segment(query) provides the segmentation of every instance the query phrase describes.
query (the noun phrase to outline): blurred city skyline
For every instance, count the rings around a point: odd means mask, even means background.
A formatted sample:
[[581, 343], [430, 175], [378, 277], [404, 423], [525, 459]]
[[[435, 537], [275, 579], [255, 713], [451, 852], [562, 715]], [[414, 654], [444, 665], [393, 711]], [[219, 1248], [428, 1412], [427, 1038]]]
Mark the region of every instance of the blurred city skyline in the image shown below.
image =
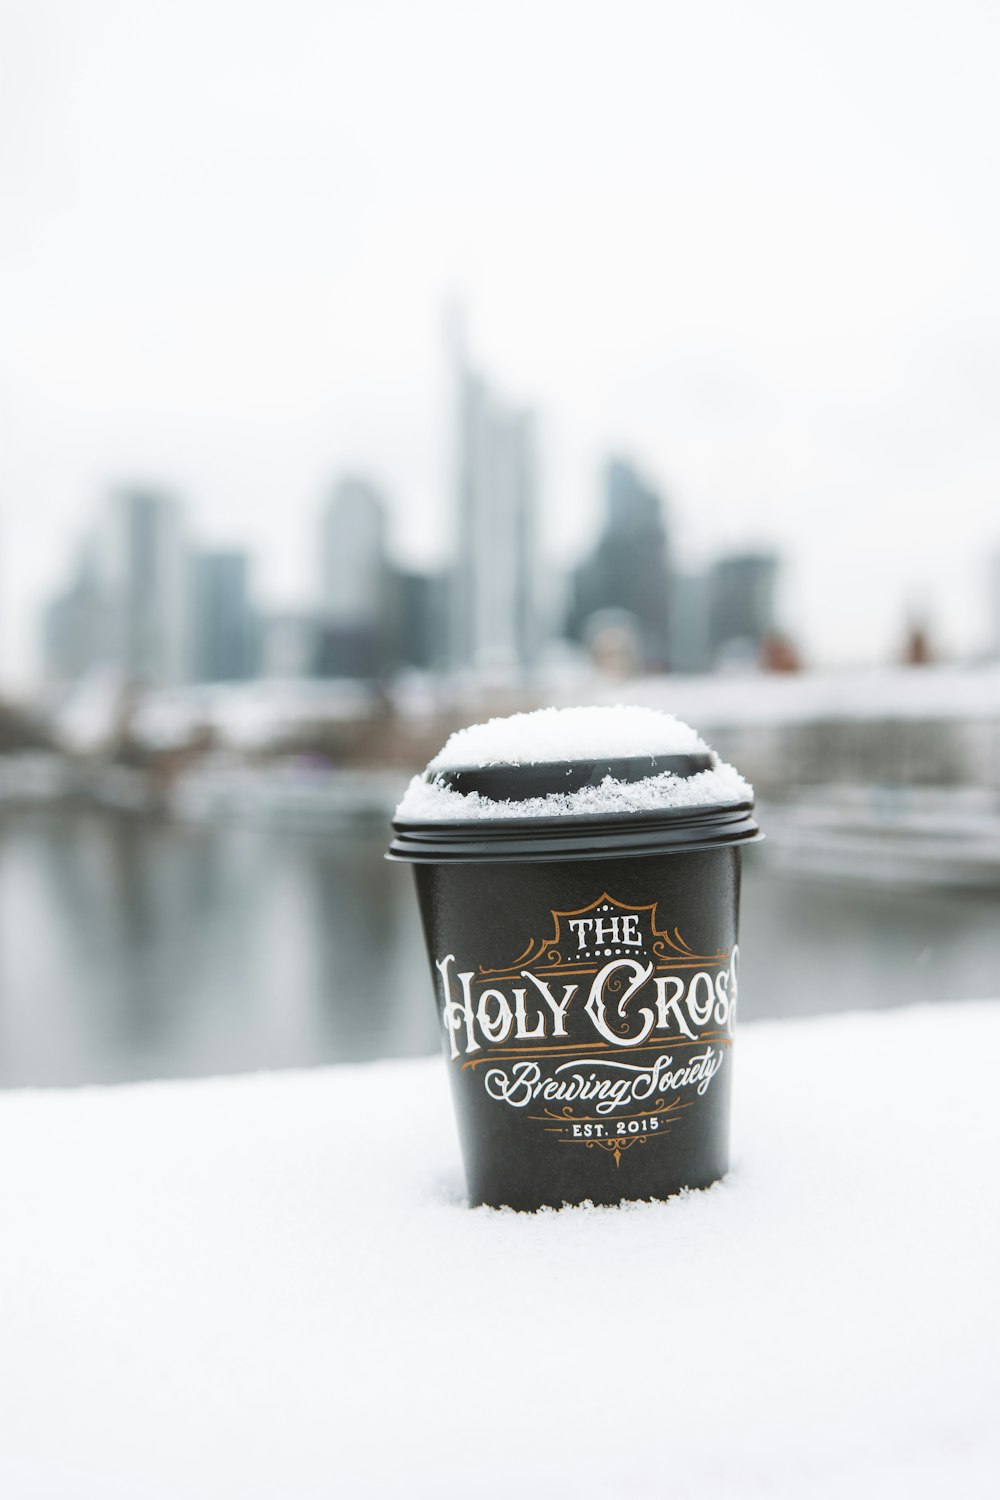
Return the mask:
[[[177, 669], [132, 675], [140, 683], [233, 681], [288, 670], [308, 675], [378, 677], [388, 667], [490, 670], [496, 618], [519, 637], [501, 668], [528, 668], [559, 640], [593, 644], [592, 618], [616, 628], [615, 611], [625, 612], [626, 656], [613, 669], [711, 671], [722, 665], [758, 665], [776, 644], [778, 671], [838, 661], [836, 653], [805, 661], [788, 605], [788, 560], [776, 546], [708, 547], [693, 566], [677, 543], [685, 528], [680, 509], [649, 472], [625, 450], [604, 452], [594, 475], [595, 504], [575, 559], [544, 557], [538, 549], [547, 511], [537, 410], [500, 396], [463, 345], [452, 353], [443, 507], [449, 515], [448, 540], [433, 558], [414, 566], [399, 542], [399, 502], [372, 471], [341, 470], [299, 519], [299, 551], [311, 560], [299, 589], [276, 602], [260, 581], [267, 564], [240, 530], [216, 540], [187, 496], [158, 478], [114, 482], [84, 510], [48, 587], [29, 613], [30, 680], [69, 683], [106, 657], [71, 645], [75, 668], [60, 670], [58, 643], [53, 654], [53, 619], [68, 596], [73, 606], [96, 578], [95, 561], [109, 537], [113, 507], [147, 505], [168, 512], [191, 577], [184, 583], [182, 611], [193, 614]], [[927, 593], [901, 591], [893, 634], [880, 654], [883, 661], [910, 659], [913, 651], [977, 659], [1000, 652], [1000, 547], [983, 555], [978, 581], [983, 629], [964, 651], [948, 644]], [[470, 391], [499, 435], [512, 422], [510, 440], [488, 435], [473, 496], [465, 497], [460, 473]], [[370, 642], [357, 650], [302, 639], [302, 625], [333, 624], [346, 607], [346, 633], [389, 630], [396, 648], [412, 632], [418, 644], [398, 655], [387, 637], [374, 653]], [[615, 527], [615, 513], [631, 538], [611, 570], [618, 580], [592, 580]], [[524, 475], [505, 491], [503, 441], [511, 441]], [[472, 591], [494, 588], [493, 602], [461, 610], [462, 576]], [[526, 578], [546, 572], [544, 596]], [[73, 608], [66, 626], [71, 637], [82, 621]], [[477, 615], [488, 617], [483, 641], [477, 645]], [[520, 620], [502, 596], [519, 594]], [[390, 599], [380, 573], [392, 578]], [[653, 575], [639, 578], [645, 560]], [[513, 547], [506, 573], [501, 559]], [[473, 409], [472, 426], [485, 419]], [[733, 615], [732, 630], [720, 622]]]
[[724, 551], [777, 551], [788, 561], [781, 615], [810, 661], [885, 660], [899, 654], [906, 612], [921, 613], [944, 654], [977, 655], [991, 646], [989, 560], [1000, 546], [1000, 451], [992, 413], [1000, 385], [1000, 217], [993, 192], [998, 17], [980, 6], [838, 6], [835, 12], [778, 4], [688, 12], [677, 6], [457, 5], [177, 5], [164, 12], [104, 2], [81, 8], [42, 2], [0, 8], [0, 191], [6, 212], [0, 365], [5, 441], [0, 467], [0, 681], [26, 673], [43, 603], [60, 587], [66, 553], [107, 492], [136, 481], [183, 498], [201, 541], [215, 548], [245, 544], [259, 560], [259, 590], [274, 609], [308, 595], [316, 517], [340, 473], [369, 474], [391, 500], [394, 552], [414, 568], [440, 567], [455, 548], [448, 470], [450, 422], [441, 309], [458, 296], [470, 310], [470, 347], [500, 388], [539, 414], [539, 551], [569, 571], [596, 543], [604, 455], [624, 453], [665, 497], [679, 562], [697, 569]]
[[539, 471], [536, 414], [501, 397], [458, 338], [453, 347], [453, 550], [438, 569], [409, 569], [390, 543], [388, 498], [369, 475], [345, 473], [329, 491], [313, 534], [303, 540], [315, 558], [311, 586], [291, 609], [271, 609], [255, 584], [256, 561], [239, 537], [223, 547], [205, 545], [179, 497], [156, 485], [121, 486], [103, 499], [67, 553], [59, 587], [46, 602], [41, 624], [43, 675], [48, 689], [110, 686], [123, 714], [132, 695], [187, 685], [232, 684], [258, 679], [348, 679], [390, 692], [398, 675], [414, 669], [462, 684], [521, 692], [578, 674], [588, 662], [619, 677], [668, 672], [695, 673], [735, 667], [794, 672], [803, 665], [775, 605], [782, 559], [774, 552], [720, 553], [698, 572], [678, 565], [670, 516], [659, 491], [626, 455], [608, 455], [602, 469], [601, 526], [592, 546], [572, 569], [552, 567], [538, 550]]

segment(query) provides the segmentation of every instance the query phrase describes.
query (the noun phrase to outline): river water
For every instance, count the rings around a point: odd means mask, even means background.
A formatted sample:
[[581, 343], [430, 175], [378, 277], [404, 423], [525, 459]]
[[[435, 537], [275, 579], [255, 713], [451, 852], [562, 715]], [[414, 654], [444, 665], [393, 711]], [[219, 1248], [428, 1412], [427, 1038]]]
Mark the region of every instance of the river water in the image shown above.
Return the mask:
[[[190, 826], [83, 811], [41, 809], [0, 815], [0, 1086], [62, 1085], [225, 1073], [425, 1054], [437, 1049], [436, 1019], [409, 869], [383, 861], [385, 834], [379, 829], [316, 833], [233, 826]], [[1000, 927], [995, 893], [911, 892], [844, 886], [772, 872], [762, 848], [746, 850], [741, 937], [741, 1020], [1000, 995]]]

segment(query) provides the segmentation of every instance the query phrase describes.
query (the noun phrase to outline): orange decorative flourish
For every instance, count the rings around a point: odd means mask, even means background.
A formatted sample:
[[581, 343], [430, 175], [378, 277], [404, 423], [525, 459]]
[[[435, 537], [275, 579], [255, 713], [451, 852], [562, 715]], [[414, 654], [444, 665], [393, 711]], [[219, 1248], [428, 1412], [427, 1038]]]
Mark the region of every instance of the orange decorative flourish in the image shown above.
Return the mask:
[[[639, 1119], [670, 1114], [690, 1107], [691, 1101], [674, 1100], [630, 1114], [618, 1113], [613, 1116], [617, 1120], [634, 1118]], [[545, 1108], [542, 1116], [528, 1116], [529, 1120], [544, 1121], [546, 1118], [562, 1122], [606, 1122], [608, 1116], [575, 1115], [571, 1105], [566, 1105], [558, 1112]]]
[[596, 1146], [614, 1155], [616, 1170], [619, 1166], [622, 1152], [637, 1144], [645, 1145], [648, 1137], [641, 1135], [622, 1137], [586, 1141], [585, 1144], [589, 1147]]
[[533, 938], [522, 954], [510, 964], [499, 968], [479, 967], [479, 975], [495, 977], [515, 977], [523, 967], [544, 961], [549, 967], [568, 971], [571, 963], [579, 965], [580, 959], [564, 959], [560, 947], [564, 939], [563, 923], [571, 918], [581, 917], [606, 904], [627, 912], [649, 912], [653, 954], [660, 959], [676, 958], [707, 964], [728, 961], [728, 954], [720, 950], [714, 954], [695, 954], [676, 928], [672, 932], [656, 927], [656, 902], [645, 904], [623, 903], [605, 891], [593, 901], [577, 909], [565, 911], [551, 910], [553, 935], [541, 941]]
[[625, 1056], [651, 1051], [667, 1051], [675, 1048], [711, 1044], [728, 1047], [732, 1046], [732, 1038], [720, 1033], [704, 1033], [692, 1039], [668, 1035], [625, 1049], [618, 1045], [605, 1042], [577, 1042], [552, 1044], [540, 1047], [536, 1044], [490, 1048], [480, 1056], [464, 1058], [460, 1064], [461, 1070], [474, 1069], [486, 1063], [508, 1063], [524, 1059], [531, 1060], [556, 1058], [566, 1058], [567, 1054], [577, 1053], [584, 1054], [603, 1053]]
[[532, 937], [523, 953], [514, 961], [513, 965], [509, 965], [499, 969], [494, 969], [479, 965], [479, 973], [485, 975], [492, 975], [509, 972], [511, 968], [515, 969], [520, 965], [528, 961], [537, 940]]

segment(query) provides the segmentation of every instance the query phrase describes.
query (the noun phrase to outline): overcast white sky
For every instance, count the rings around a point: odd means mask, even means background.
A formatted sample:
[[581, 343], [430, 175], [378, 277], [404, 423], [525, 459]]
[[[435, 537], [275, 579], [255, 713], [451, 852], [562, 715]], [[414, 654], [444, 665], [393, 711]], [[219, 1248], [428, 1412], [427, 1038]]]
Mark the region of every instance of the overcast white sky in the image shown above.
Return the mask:
[[538, 406], [543, 421], [547, 552], [567, 564], [591, 542], [597, 514], [596, 466], [609, 445], [634, 454], [667, 493], [680, 556], [695, 564], [726, 545], [775, 544], [787, 557], [783, 613], [814, 660], [877, 659], [897, 645], [907, 603], [925, 606], [944, 647], [981, 649], [987, 634], [986, 557], [1000, 548], [1000, 90], [1000, 7], [984, 3], [717, 3], [560, 0], [279, 0], [0, 2], [0, 669], [27, 671], [39, 603], [63, 575], [72, 543], [111, 485], [134, 478], [160, 481], [186, 500], [193, 529], [208, 541], [246, 540], [257, 553], [263, 598], [288, 602], [313, 587], [316, 513], [328, 483], [346, 465], [371, 471], [393, 496], [398, 554], [425, 563], [447, 555], [445, 303], [463, 298], [475, 352], [503, 390]]

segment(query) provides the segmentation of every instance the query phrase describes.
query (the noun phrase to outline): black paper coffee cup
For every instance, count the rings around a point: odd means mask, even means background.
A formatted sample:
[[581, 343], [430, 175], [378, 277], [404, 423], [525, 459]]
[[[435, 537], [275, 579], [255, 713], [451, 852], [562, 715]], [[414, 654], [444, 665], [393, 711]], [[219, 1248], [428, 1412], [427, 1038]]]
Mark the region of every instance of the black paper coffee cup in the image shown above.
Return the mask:
[[[711, 804], [657, 807], [622, 813], [442, 820], [396, 817], [389, 857], [413, 863], [472, 1203], [520, 1209], [665, 1197], [716, 1181], [728, 1171], [733, 1028], [737, 1000], [740, 846], [760, 836], [747, 798]], [[621, 782], [669, 773], [685, 778], [706, 769], [704, 756], [679, 756], [451, 769], [438, 778], [454, 789], [510, 802], [596, 784], [608, 775]]]

